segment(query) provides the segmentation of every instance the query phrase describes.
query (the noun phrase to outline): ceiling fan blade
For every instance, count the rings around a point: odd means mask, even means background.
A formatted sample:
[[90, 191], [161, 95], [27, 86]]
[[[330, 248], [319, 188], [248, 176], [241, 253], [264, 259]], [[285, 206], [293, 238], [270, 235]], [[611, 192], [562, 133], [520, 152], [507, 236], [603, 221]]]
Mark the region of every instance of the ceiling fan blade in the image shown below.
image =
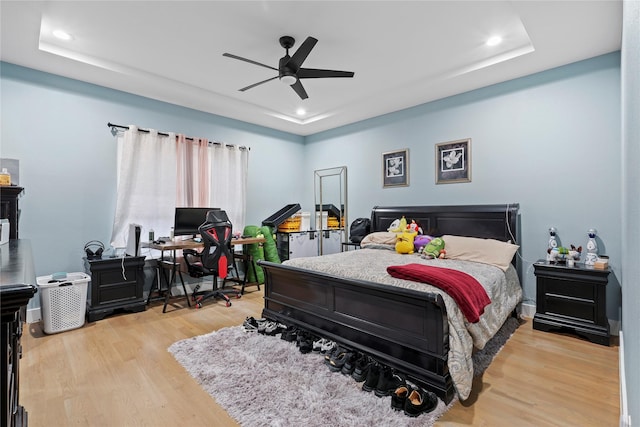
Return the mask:
[[277, 76], [270, 78], [265, 80], [248, 86], [243, 88], [239, 89], [239, 91], [245, 91], [252, 88], [267, 82], [275, 79], [279, 77]]
[[308, 96], [304, 88], [299, 80], [295, 82], [297, 83], [292, 84], [291, 87], [299, 96], [303, 100], [308, 98]]
[[253, 64], [271, 69], [277, 71], [278, 71], [278, 69], [274, 67], [257, 62], [249, 59], [238, 56], [228, 53], [224, 53], [223, 56], [239, 60]]
[[342, 71], [330, 70], [318, 69], [300, 68], [296, 74], [299, 79], [306, 78], [324, 78], [341, 77], [345, 77], [349, 78], [354, 76], [354, 72]]
[[301, 67], [302, 64], [318, 41], [318, 40], [312, 37], [308, 37], [300, 46], [294, 54], [290, 59], [286, 65], [290, 68], [294, 69], [294, 71]]

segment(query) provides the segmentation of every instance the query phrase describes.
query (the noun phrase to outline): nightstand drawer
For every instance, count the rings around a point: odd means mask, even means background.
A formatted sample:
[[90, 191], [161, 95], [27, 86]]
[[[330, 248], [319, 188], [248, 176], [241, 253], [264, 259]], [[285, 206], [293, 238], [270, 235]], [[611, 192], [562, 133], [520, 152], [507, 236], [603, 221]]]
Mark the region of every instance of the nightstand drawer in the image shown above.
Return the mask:
[[584, 283], [584, 281], [561, 280], [549, 278], [541, 278], [541, 281], [544, 281], [544, 288], [547, 295], [551, 294], [554, 295], [565, 296], [587, 300], [593, 303], [595, 299], [595, 288], [592, 284]]
[[584, 300], [567, 297], [563, 297], [547, 294], [545, 298], [545, 307], [546, 313], [552, 313], [556, 315], [572, 318], [595, 323], [596, 319], [596, 304], [592, 301]]

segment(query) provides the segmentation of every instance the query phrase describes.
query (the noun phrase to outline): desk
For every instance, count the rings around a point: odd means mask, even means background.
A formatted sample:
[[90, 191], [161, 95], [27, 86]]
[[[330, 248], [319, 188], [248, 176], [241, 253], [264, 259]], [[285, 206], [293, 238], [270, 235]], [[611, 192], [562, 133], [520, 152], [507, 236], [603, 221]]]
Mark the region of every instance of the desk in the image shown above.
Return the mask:
[[[142, 243], [142, 246], [161, 251], [160, 263], [171, 264], [171, 277], [168, 281], [165, 277], [168, 287], [164, 295], [165, 305], [162, 312], [165, 312], [170, 292], [171, 286], [175, 280], [176, 274], [180, 277], [181, 282], [186, 294], [186, 289], [184, 283], [181, 272], [176, 261], [176, 251], [186, 249], [203, 249], [204, 243], [195, 241], [192, 239], [175, 239], [160, 243], [152, 242]], [[244, 294], [244, 289], [246, 285], [246, 275], [249, 267], [255, 268], [252, 258], [247, 254], [238, 254], [234, 252], [234, 259], [240, 259], [243, 261], [244, 271], [243, 279], [237, 278], [223, 279], [223, 288], [226, 281], [233, 281], [242, 285], [240, 294]], [[230, 242], [231, 246], [263, 243], [266, 241], [264, 237], [250, 237], [248, 238], [233, 238]], [[165, 251], [173, 251], [173, 258], [171, 262], [165, 261], [164, 254]], [[154, 290], [152, 286], [147, 303], [151, 302], [151, 296]], [[190, 307], [189, 298], [187, 294], [187, 302]], [[159, 285], [157, 292], [162, 293]]]

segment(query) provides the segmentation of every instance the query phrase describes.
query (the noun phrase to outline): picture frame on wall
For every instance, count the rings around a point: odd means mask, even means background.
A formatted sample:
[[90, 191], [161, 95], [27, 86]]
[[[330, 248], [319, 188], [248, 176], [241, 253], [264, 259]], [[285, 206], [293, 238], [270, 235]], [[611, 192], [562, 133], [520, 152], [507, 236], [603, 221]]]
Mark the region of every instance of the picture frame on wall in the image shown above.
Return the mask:
[[471, 138], [457, 140], [435, 144], [436, 174], [436, 184], [471, 182]]
[[408, 149], [402, 149], [383, 153], [382, 156], [383, 188], [392, 187], [405, 186], [409, 186], [409, 168]]

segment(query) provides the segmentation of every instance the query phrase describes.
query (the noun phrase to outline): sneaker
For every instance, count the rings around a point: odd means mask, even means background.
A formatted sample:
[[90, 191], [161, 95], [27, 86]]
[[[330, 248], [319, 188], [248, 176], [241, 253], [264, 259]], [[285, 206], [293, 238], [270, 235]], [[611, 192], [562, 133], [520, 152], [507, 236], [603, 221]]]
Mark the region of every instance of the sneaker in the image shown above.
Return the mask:
[[355, 368], [357, 361], [363, 357], [364, 357], [364, 355], [358, 352], [354, 352], [351, 357], [346, 360], [340, 372], [344, 375], [351, 375], [353, 372]]
[[327, 353], [331, 353], [333, 352], [337, 349], [338, 345], [333, 341], [328, 340], [320, 349], [320, 353], [326, 355]]
[[325, 362], [328, 366], [330, 364], [330, 360], [335, 357], [337, 357], [339, 353], [344, 351], [345, 349], [344, 348], [337, 345], [335, 345], [332, 350], [325, 352]]
[[377, 385], [375, 391], [375, 395], [378, 397], [382, 397], [391, 395], [395, 390], [406, 383], [404, 377], [399, 374], [392, 369], [385, 366], [381, 371]]
[[262, 324], [266, 324], [267, 320], [263, 318], [259, 319], [255, 319], [254, 317], [247, 317], [243, 323], [243, 328], [245, 332], [257, 332], [260, 325]]
[[367, 374], [365, 381], [362, 386], [362, 391], [370, 392], [376, 389], [379, 380], [381, 367], [377, 362], [372, 362], [369, 366]]
[[313, 350], [312, 348], [313, 353], [320, 353], [323, 347], [330, 343], [331, 341], [325, 338], [322, 338], [318, 340], [313, 342]]
[[274, 336], [280, 333], [285, 329], [286, 329], [286, 325], [276, 322], [269, 322], [264, 331], [264, 334], [271, 336]]
[[363, 355], [363, 357], [356, 361], [354, 369], [351, 375], [353, 379], [357, 382], [361, 382], [366, 380], [369, 370], [370, 366], [374, 363], [367, 355]]
[[330, 358], [329, 364], [329, 368], [332, 372], [336, 372], [341, 371], [344, 365], [347, 361], [353, 357], [354, 353], [346, 349], [341, 349], [343, 351], [335, 352], [333, 357]]
[[416, 417], [423, 413], [431, 412], [437, 407], [438, 399], [434, 393], [421, 388], [416, 388], [411, 391], [405, 402], [404, 411], [405, 415], [412, 417]]
[[410, 393], [413, 391], [411, 387], [405, 384], [397, 388], [391, 395], [392, 399], [391, 400], [391, 408], [397, 411], [401, 411], [404, 410], [406, 400]]
[[297, 337], [298, 329], [296, 326], [287, 326], [281, 333], [281, 339], [290, 342], [296, 341]]

